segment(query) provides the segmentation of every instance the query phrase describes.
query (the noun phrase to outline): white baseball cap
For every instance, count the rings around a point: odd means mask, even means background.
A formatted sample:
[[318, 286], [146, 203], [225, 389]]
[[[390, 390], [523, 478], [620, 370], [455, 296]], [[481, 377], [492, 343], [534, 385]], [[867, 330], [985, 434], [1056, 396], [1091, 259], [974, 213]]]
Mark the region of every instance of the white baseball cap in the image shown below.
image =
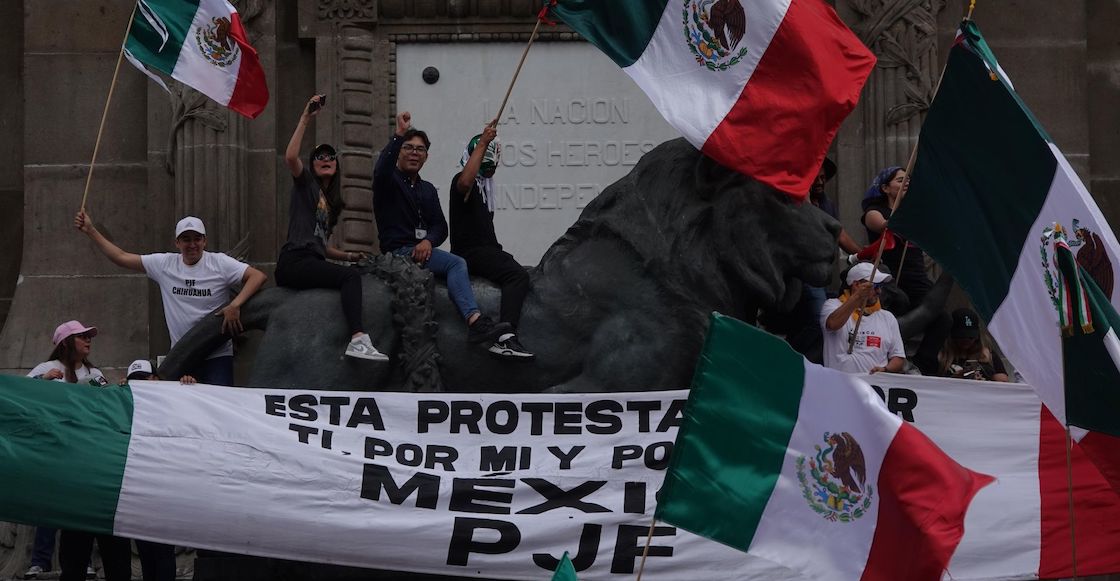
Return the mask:
[[135, 379], [133, 375], [142, 373], [144, 378], [145, 378], [153, 373], [153, 369], [150, 361], [143, 359], [136, 360], [129, 365], [126, 377], [130, 379]]
[[186, 216], [177, 223], [175, 233], [175, 237], [177, 238], [185, 232], [189, 231], [193, 231], [205, 236], [206, 232], [205, 227], [202, 220], [193, 216]]
[[[870, 280], [874, 283], [888, 282], [892, 280], [892, 276], [874, 268], [872, 263], [868, 262], [863, 262], [855, 265], [848, 271], [846, 280], [849, 287], [856, 282], [862, 280]], [[874, 270], [875, 278], [876, 279], [872, 280], [872, 274]]]

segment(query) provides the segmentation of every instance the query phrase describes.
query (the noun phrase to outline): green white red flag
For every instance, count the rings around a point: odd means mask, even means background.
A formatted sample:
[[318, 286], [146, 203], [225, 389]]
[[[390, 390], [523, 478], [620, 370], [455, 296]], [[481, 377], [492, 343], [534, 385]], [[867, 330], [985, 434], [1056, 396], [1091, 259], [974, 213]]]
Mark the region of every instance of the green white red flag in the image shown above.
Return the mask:
[[713, 314], [655, 513], [661, 520], [793, 570], [808, 579], [850, 580], [940, 580], [964, 532], [965, 515], [973, 496], [993, 479], [959, 465], [922, 433], [886, 409], [870, 385], [854, 376], [809, 363], [780, 339], [734, 319]]
[[1120, 348], [1114, 330], [1120, 298], [1114, 282], [1120, 243], [1081, 180], [1017, 93], [974, 22], [963, 22], [948, 60], [941, 85], [922, 128], [914, 171], [907, 194], [891, 219], [891, 227], [919, 245], [956, 278], [970, 298], [1007, 357], [1062, 424], [1081, 428], [1070, 432], [1120, 493]]
[[549, 10], [615, 61], [643, 90], [668, 122], [707, 156], [799, 199], [804, 199], [841, 122], [855, 106], [864, 82], [875, 64], [875, 57], [839, 19], [833, 9], [821, 0], [633, 0], [610, 2], [599, 0], [558, 0]]
[[166, 85], [149, 68], [159, 71], [197, 90], [223, 105], [249, 118], [255, 118], [267, 105], [269, 97], [265, 76], [256, 51], [250, 44], [236, 9], [226, 0], [139, 0], [134, 11], [130, 31], [124, 47], [125, 53], [131, 63], [166, 89]]

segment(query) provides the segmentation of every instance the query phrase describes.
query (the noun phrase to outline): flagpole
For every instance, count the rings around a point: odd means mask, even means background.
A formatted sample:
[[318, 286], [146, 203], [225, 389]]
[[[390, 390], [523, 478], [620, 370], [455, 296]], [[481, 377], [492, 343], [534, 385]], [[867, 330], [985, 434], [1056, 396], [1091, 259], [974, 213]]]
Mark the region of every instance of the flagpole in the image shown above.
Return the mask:
[[550, 4], [545, 5], [538, 14], [538, 17], [527, 44], [524, 49], [499, 109], [494, 119], [495, 124], [500, 120], [517, 79], [542, 22], [544, 19]]
[[1067, 423], [1065, 432], [1066, 438], [1067, 487], [1068, 497], [1071, 545], [1071, 556], [1073, 580], [1078, 578], [1077, 568], [1075, 522], [1074, 500], [1073, 496], [1072, 454], [1072, 438], [1069, 426]]
[[638, 570], [636, 581], [641, 581], [641, 580], [649, 550], [655, 530], [655, 526], [658, 518], [655, 515], [650, 525]]
[[[920, 137], [920, 133], [916, 140], [905, 168], [906, 181], [898, 196], [892, 201], [890, 209], [892, 216], [905, 195], [909, 183], [909, 179], [916, 161]], [[872, 279], [873, 283], [881, 261], [886, 241], [884, 237], [891, 234], [888, 227], [884, 227], [873, 264]], [[861, 306], [857, 309], [862, 315], [857, 318], [855, 328], [850, 335], [847, 354], [852, 354], [863, 318]], [[947, 60], [942, 68], [931, 98], [931, 104], [939, 91], [948, 64]], [[964, 20], [970, 20], [977, 0], [971, 0], [969, 8]], [[905, 257], [906, 247], [904, 241], [903, 258]], [[898, 270], [901, 275], [901, 263]]]
[[113, 75], [99, 127], [83, 193], [80, 209], [83, 213], [85, 211], [88, 194], [92, 179], [93, 171], [97, 157], [106, 121], [124, 53], [126, 44], [131, 31], [131, 27], [133, 23], [136, 9], [134, 5], [134, 10], [130, 15], [129, 19], [119, 52]]

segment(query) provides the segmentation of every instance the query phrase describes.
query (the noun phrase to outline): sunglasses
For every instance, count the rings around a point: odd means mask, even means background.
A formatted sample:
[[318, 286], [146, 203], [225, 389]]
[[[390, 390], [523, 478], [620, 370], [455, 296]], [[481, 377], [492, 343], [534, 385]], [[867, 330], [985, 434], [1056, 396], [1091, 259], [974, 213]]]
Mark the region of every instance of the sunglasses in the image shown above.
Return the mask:
[[875, 290], [879, 290], [884, 287], [887, 283], [885, 282], [877, 282], [872, 284], [873, 289]]
[[334, 154], [321, 153], [314, 156], [315, 160], [324, 162], [329, 161], [335, 161], [338, 157]]
[[88, 332], [78, 334], [74, 335], [75, 337], [80, 338], [87, 341], [91, 341], [94, 336], [93, 334]]

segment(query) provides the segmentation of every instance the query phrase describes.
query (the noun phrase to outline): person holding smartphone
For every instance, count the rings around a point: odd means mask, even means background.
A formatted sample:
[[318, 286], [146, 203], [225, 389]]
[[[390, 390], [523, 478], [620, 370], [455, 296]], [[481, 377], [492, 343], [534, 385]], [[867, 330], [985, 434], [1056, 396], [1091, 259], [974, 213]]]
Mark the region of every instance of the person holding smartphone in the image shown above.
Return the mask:
[[952, 313], [952, 327], [938, 355], [938, 376], [977, 380], [1006, 382], [1010, 380], [1003, 361], [992, 347], [992, 341], [987, 332], [983, 329], [981, 320], [976, 312], [967, 308], [959, 308]]
[[344, 351], [344, 356], [375, 361], [387, 361], [388, 357], [376, 349], [362, 324], [362, 291], [360, 275], [354, 268], [332, 263], [326, 259], [353, 262], [363, 257], [360, 253], [344, 252], [330, 245], [329, 240], [344, 206], [341, 194], [340, 166], [336, 149], [329, 144], [319, 144], [311, 150], [307, 165], [300, 160], [300, 148], [308, 123], [321, 111], [325, 96], [315, 95], [309, 100], [302, 113], [285, 151], [285, 163], [293, 178], [290, 194], [288, 235], [277, 262], [275, 275], [278, 285], [296, 289], [323, 288], [340, 290], [343, 311], [351, 337]]

